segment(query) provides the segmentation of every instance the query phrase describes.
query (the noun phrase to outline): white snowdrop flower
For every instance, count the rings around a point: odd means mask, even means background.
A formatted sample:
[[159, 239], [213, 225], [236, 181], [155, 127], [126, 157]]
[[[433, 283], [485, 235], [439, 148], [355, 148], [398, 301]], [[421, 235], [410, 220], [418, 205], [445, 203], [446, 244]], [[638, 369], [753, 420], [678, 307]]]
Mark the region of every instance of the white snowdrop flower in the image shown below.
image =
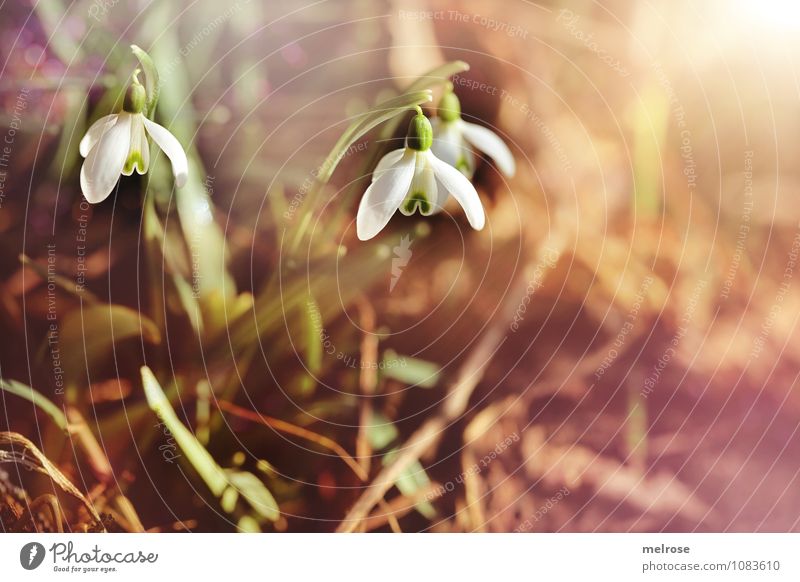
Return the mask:
[[432, 119], [434, 135], [432, 150], [437, 157], [460, 170], [466, 177], [471, 178], [475, 170], [475, 156], [471, 148], [481, 151], [493, 160], [502, 173], [511, 178], [515, 173], [515, 160], [509, 148], [497, 134], [482, 126], [464, 121], [461, 117], [460, 103], [451, 86], [445, 92], [440, 102], [438, 116]]
[[148, 134], [170, 159], [176, 185], [180, 188], [185, 184], [188, 176], [188, 163], [186, 155], [178, 140], [165, 128], [148, 119], [143, 112], [146, 101], [145, 90], [134, 74], [134, 79], [126, 94], [122, 112], [105, 116], [95, 122], [88, 130], [79, 145], [80, 154], [86, 159], [81, 169], [80, 180], [82, 192], [89, 203], [99, 203], [106, 199], [114, 188], [121, 174], [129, 177], [135, 169], [139, 175], [147, 173], [150, 160]]
[[372, 181], [360, 203], [356, 219], [357, 235], [360, 240], [369, 240], [379, 233], [397, 210], [409, 216], [418, 211], [425, 217], [441, 210], [450, 194], [457, 200], [464, 210], [470, 225], [477, 230], [481, 230], [485, 222], [484, 210], [476, 190], [467, 178], [452, 166], [437, 158], [431, 150], [433, 135], [431, 125], [418, 106], [417, 114], [411, 122], [404, 147], [386, 154], [378, 163], [373, 174]]

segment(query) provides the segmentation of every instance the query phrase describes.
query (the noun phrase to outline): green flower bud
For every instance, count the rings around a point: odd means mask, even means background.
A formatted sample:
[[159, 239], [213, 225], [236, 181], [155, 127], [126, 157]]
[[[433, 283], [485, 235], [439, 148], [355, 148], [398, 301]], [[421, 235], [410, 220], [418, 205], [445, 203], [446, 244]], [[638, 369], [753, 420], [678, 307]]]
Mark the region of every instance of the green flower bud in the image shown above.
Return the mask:
[[138, 82], [138, 79], [134, 78], [134, 81], [129, 86], [126, 92], [124, 100], [123, 108], [126, 112], [133, 113], [141, 113], [145, 108], [147, 101], [146, 89]]
[[431, 125], [427, 118], [418, 108], [418, 112], [412, 120], [409, 126], [406, 141], [406, 147], [419, 151], [426, 151], [431, 147], [433, 139], [433, 133]]
[[439, 103], [438, 114], [442, 121], [447, 122], [451, 122], [460, 119], [461, 115], [461, 110], [460, 101], [452, 90], [452, 86], [451, 85], [443, 95]]

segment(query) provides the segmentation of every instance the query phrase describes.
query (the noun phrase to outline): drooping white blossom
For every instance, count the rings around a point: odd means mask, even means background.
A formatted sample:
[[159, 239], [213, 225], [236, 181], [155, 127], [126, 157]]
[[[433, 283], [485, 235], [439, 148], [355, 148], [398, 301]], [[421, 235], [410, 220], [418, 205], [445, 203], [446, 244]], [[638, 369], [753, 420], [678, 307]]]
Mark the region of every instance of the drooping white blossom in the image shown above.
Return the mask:
[[432, 150], [437, 157], [458, 169], [469, 179], [473, 176], [475, 169], [475, 156], [473, 149], [482, 152], [494, 161], [500, 171], [507, 177], [513, 177], [516, 168], [513, 155], [508, 147], [496, 133], [480, 125], [464, 121], [461, 117], [460, 102], [450, 87], [443, 96], [439, 107], [438, 116], [431, 120], [434, 135]]
[[378, 163], [373, 174], [372, 182], [363, 197], [359, 206], [356, 223], [358, 239], [369, 240], [379, 233], [397, 210], [406, 215], [411, 215], [417, 212], [425, 216], [441, 211], [449, 195], [455, 198], [464, 210], [470, 225], [477, 230], [482, 229], [485, 223], [484, 210], [475, 188], [466, 177], [452, 166], [436, 157], [430, 149], [433, 137], [431, 124], [419, 110], [411, 123], [405, 147], [388, 153]]
[[82, 192], [89, 203], [100, 203], [110, 195], [121, 175], [130, 176], [134, 170], [141, 176], [148, 171], [150, 159], [148, 136], [157, 144], [170, 160], [176, 185], [179, 189], [185, 184], [188, 176], [188, 160], [181, 144], [167, 129], [147, 118], [142, 112], [144, 105], [144, 89], [135, 79], [126, 96], [124, 111], [102, 117], [89, 128], [79, 145], [80, 154], [86, 158], [81, 169], [80, 180]]

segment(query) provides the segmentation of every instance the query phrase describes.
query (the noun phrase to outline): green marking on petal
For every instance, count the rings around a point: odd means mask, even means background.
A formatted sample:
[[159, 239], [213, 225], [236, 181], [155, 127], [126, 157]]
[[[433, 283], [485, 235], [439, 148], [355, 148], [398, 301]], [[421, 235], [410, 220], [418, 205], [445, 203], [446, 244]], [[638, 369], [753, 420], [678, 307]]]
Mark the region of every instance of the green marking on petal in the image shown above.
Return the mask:
[[466, 175], [470, 178], [471, 171], [470, 166], [466, 157], [462, 156], [457, 160], [456, 167], [461, 173]]
[[131, 151], [126, 161], [123, 171], [124, 174], [129, 175], [133, 172], [134, 167], [136, 167], [139, 174], [143, 173], [145, 168], [143, 158], [141, 152], [137, 151]]
[[411, 215], [419, 208], [421, 214], [425, 215], [430, 213], [431, 207], [430, 203], [425, 194], [426, 193], [419, 191], [421, 192], [415, 192], [408, 196], [404, 204], [404, 214]]

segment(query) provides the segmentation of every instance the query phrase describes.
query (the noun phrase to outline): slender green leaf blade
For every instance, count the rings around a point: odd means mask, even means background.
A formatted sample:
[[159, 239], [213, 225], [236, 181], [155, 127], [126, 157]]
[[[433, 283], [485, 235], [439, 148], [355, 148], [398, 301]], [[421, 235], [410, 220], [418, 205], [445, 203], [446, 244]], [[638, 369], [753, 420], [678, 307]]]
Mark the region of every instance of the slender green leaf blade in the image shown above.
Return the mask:
[[243, 497], [260, 518], [275, 521], [279, 516], [278, 506], [273, 496], [260, 479], [251, 473], [234, 469], [224, 469], [219, 466], [208, 451], [180, 420], [177, 416], [166, 395], [149, 367], [143, 366], [140, 371], [147, 401], [150, 407], [169, 430], [188, 460], [215, 496], [219, 498], [221, 507], [228, 513], [234, 514], [238, 497]]
[[8, 380], [0, 379], [0, 389], [25, 399], [29, 401], [39, 408], [48, 415], [61, 430], [68, 433], [68, 421], [62, 409], [31, 387], [14, 380]]
[[398, 356], [393, 350], [387, 350], [384, 355], [384, 360], [383, 373], [385, 377], [391, 378], [408, 385], [416, 386], [424, 388], [431, 388], [437, 385], [441, 370], [437, 364], [420, 359], [406, 356]]
[[208, 452], [178, 418], [163, 390], [149, 367], [143, 366], [141, 370], [142, 381], [146, 398], [150, 407], [168, 429], [188, 460], [215, 496], [221, 497], [228, 485], [228, 480], [224, 472]]

